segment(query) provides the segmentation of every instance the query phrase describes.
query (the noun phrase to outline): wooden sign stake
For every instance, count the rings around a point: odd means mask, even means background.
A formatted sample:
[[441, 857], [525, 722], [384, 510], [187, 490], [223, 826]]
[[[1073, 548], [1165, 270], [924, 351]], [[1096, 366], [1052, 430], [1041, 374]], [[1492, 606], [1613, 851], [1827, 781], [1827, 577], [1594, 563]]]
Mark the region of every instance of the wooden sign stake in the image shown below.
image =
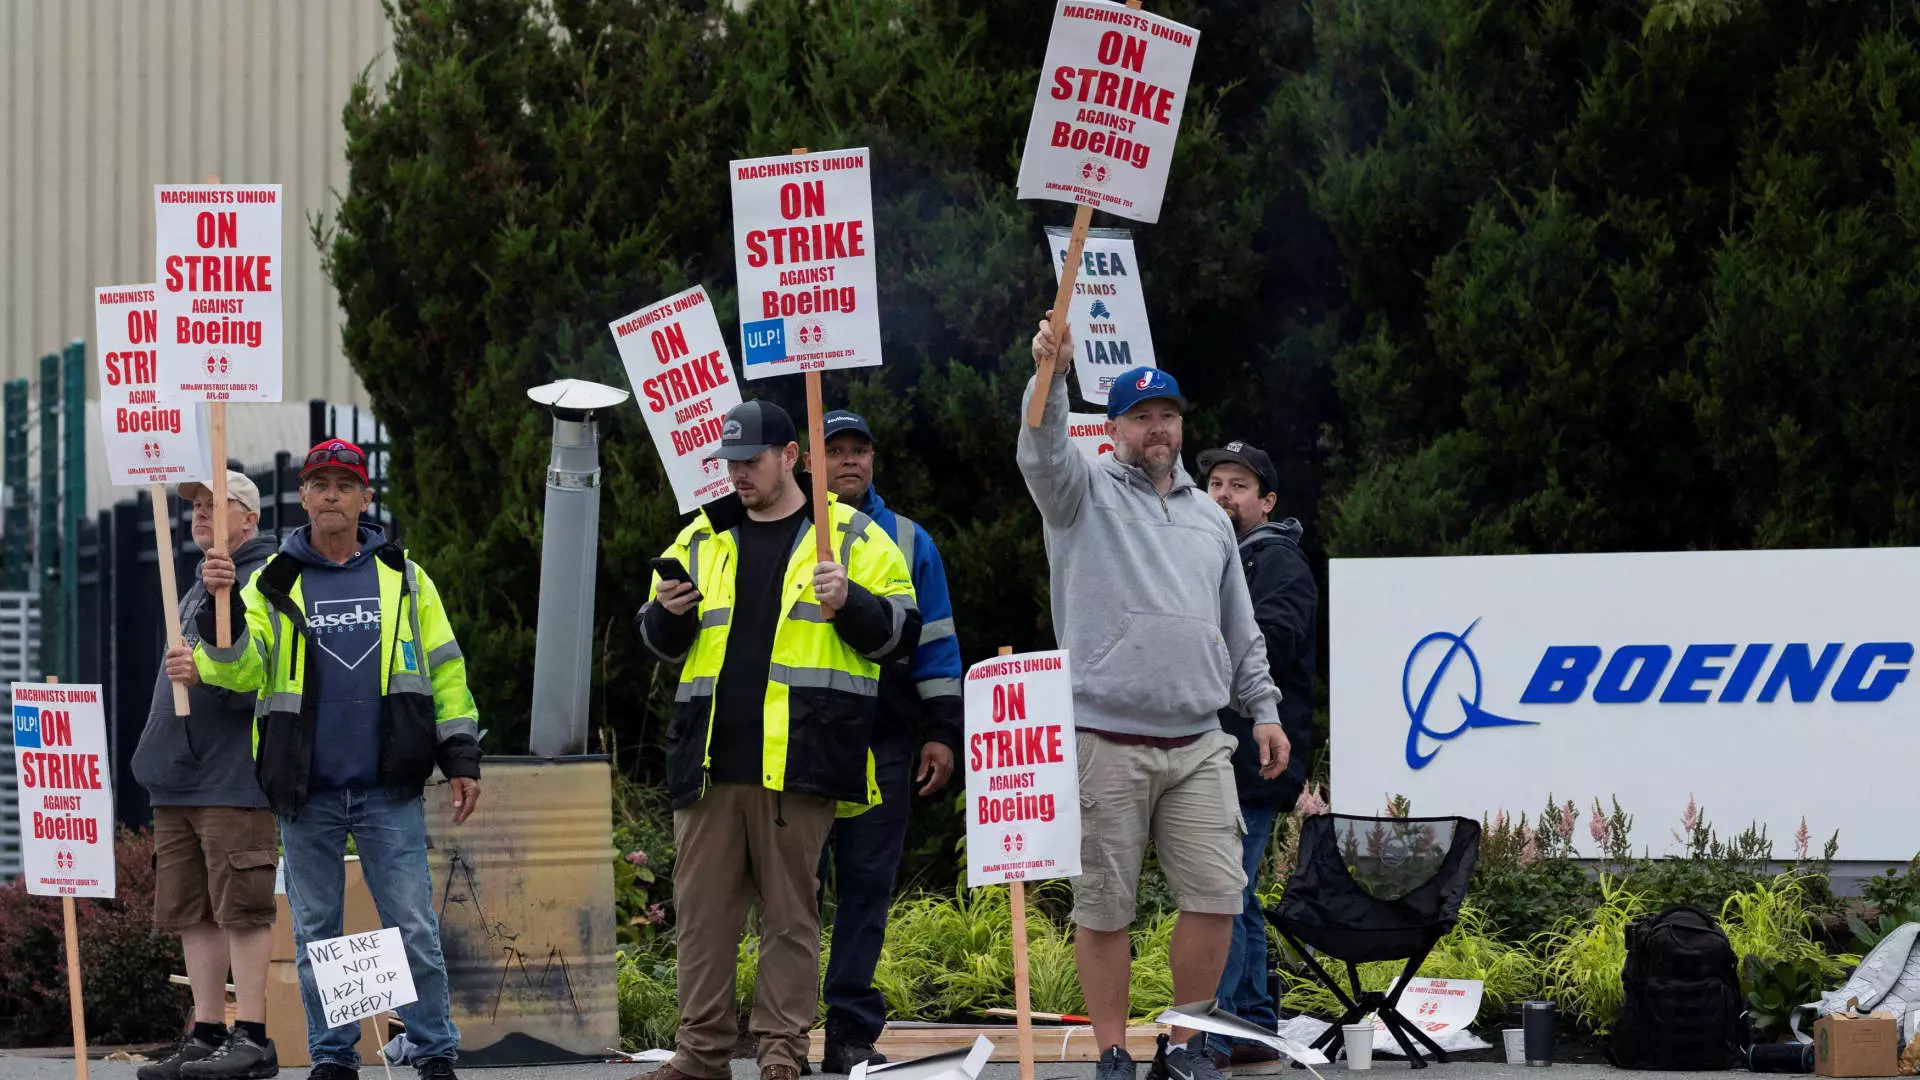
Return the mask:
[[[1035, 1057], [1030, 994], [1029, 946], [1027, 924], [1027, 910], [1024, 881], [1010, 882], [1012, 944], [1016, 1005], [1016, 1028], [1021, 1080], [1035, 1080]], [[997, 654], [1003, 656], [1011, 654], [1012, 646], [1001, 646]]]
[[[156, 482], [149, 485], [164, 613], [169, 649], [183, 647], [185, 643], [180, 616], [167, 489], [165, 484]], [[172, 690], [175, 716], [182, 717], [189, 715], [190, 707], [187, 685], [173, 681]]]
[[[88, 1080], [89, 1066], [87, 1057], [82, 983], [77, 930], [77, 911], [74, 896], [67, 895], [61, 897], [64, 929], [65, 952], [68, 975], [71, 1019], [74, 1041], [76, 1077], [80, 1080]], [[47, 675], [44, 680], [49, 684], [58, 684], [58, 675]]]
[[[832, 518], [825, 472], [826, 462], [824, 443], [824, 415], [821, 373], [815, 369], [804, 372], [807, 402], [809, 448], [815, 459], [810, 472], [816, 544], [816, 562], [833, 562], [832, 543]], [[821, 604], [823, 618], [831, 619], [835, 613], [829, 605]], [[796, 156], [808, 153], [807, 147], [795, 147], [791, 152]]]
[[[1092, 218], [1093, 207], [1081, 203], [1076, 210], [1065, 263], [1061, 270], [1060, 279], [1052, 309], [1050, 328], [1055, 341], [1059, 340], [1067, 323], [1068, 311], [1075, 287]], [[1029, 428], [1040, 428], [1055, 369], [1054, 357], [1049, 355], [1039, 361], [1034, 391], [1028, 407], [1026, 422]], [[1127, 0], [1127, 8], [1136, 9], [1142, 7], [1142, 0]]]
[[[227, 448], [226, 403], [211, 402], [209, 412], [212, 465], [212, 490], [215, 509], [213, 516], [214, 548], [229, 555], [226, 507], [228, 498], [227, 483]], [[222, 649], [231, 648], [232, 631], [228, 589], [224, 588], [213, 593], [216, 622], [216, 644]], [[219, 174], [208, 174], [204, 183], [215, 185], [220, 183]]]

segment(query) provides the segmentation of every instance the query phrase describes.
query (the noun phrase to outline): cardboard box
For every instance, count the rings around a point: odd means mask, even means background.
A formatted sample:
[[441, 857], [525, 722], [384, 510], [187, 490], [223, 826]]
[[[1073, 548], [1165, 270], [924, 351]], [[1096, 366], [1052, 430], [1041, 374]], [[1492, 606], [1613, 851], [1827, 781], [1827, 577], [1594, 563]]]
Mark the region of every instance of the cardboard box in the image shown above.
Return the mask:
[[[286, 1067], [303, 1067], [310, 1064], [305, 1014], [298, 979], [292, 915], [285, 893], [276, 894], [276, 909], [267, 992], [267, 1025], [269, 1038], [275, 1043], [279, 1063]], [[382, 926], [363, 877], [359, 859], [351, 855], [345, 859], [343, 933], [349, 934], [378, 929]], [[358, 1049], [364, 1064], [377, 1064], [380, 1044], [373, 1033], [376, 1025], [362, 1022]], [[391, 1019], [391, 1013], [381, 1015], [381, 1019]]]
[[1889, 1014], [1850, 1018], [1840, 1013], [1819, 1018], [1814, 1024], [1815, 1058], [1815, 1074], [1829, 1077], [1889, 1077], [1898, 1075], [1898, 1021]]

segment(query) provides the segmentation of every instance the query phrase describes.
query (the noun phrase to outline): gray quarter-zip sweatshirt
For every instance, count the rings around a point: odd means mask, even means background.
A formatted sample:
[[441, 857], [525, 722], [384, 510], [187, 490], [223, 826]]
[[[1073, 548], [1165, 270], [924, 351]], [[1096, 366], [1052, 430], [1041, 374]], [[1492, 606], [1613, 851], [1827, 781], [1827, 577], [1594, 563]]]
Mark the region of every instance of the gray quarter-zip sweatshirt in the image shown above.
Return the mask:
[[[1219, 729], [1217, 710], [1230, 705], [1259, 724], [1278, 724], [1277, 698], [1230, 521], [1178, 465], [1171, 490], [1162, 497], [1144, 471], [1107, 455], [1091, 463], [1068, 440], [1065, 371], [1053, 381], [1041, 427], [1020, 426], [1016, 458], [1042, 519], [1050, 567], [1051, 610], [1057, 640], [1070, 654], [1077, 727], [1154, 737], [1179, 737]], [[1035, 388], [1029, 380], [1021, 415]]]

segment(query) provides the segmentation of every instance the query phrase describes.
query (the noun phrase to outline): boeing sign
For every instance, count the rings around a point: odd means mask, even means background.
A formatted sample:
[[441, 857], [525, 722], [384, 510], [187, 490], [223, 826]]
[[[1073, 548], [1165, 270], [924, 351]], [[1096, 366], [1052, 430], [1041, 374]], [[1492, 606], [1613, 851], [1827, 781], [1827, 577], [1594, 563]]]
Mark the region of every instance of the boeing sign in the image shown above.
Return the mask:
[[[1907, 860], [1920, 845], [1904, 823], [1920, 818], [1920, 789], [1871, 764], [1920, 758], [1920, 714], [1906, 686], [1914, 666], [1920, 593], [1920, 549], [1335, 560], [1330, 571], [1331, 766], [1334, 806], [1341, 813], [1374, 814], [1393, 796], [1406, 796], [1421, 813], [1534, 813], [1549, 797], [1619, 802], [1645, 822], [1663, 822], [1693, 799], [1710, 807], [1723, 830], [1763, 823], [1775, 837], [1791, 835], [1804, 815], [1813, 831], [1840, 829], [1841, 858]], [[1670, 831], [1656, 824], [1642, 842]]]

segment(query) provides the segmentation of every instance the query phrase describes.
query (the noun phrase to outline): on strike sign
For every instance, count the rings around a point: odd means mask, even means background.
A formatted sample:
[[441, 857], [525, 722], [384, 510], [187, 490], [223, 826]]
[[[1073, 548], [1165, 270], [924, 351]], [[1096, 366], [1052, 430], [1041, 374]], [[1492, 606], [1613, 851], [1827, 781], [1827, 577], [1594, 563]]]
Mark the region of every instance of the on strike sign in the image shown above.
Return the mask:
[[399, 929], [391, 927], [380, 930], [309, 942], [306, 949], [319, 998], [322, 1003], [327, 1027], [332, 1028], [348, 1025], [418, 1000]]
[[967, 674], [965, 685], [967, 845], [969, 886], [1078, 876], [1081, 836], [1075, 739], [1068, 652], [1056, 651], [1003, 656], [976, 664]]
[[722, 437], [722, 416], [742, 399], [717, 319], [705, 288], [697, 286], [610, 323], [620, 355], [683, 513], [732, 492], [724, 462], [704, 460]]
[[282, 395], [282, 334], [281, 189], [279, 185], [156, 185], [156, 242], [160, 373], [163, 390], [187, 400], [214, 402], [279, 402]]
[[880, 365], [881, 361], [868, 149], [855, 149], [735, 161], [730, 163], [743, 345], [743, 374], [749, 379], [800, 372]]
[[[1079, 346], [1076, 368], [1080, 396], [1091, 404], [1105, 405], [1114, 377], [1138, 366], [1157, 367], [1132, 235], [1125, 229], [1091, 229], [1086, 237], [1080, 270], [1076, 277], [1068, 318], [1074, 340]], [[1051, 226], [1047, 228], [1057, 282], [1070, 247], [1071, 229]]]
[[157, 367], [155, 289], [154, 285], [105, 286], [96, 289], [96, 328], [98, 345], [101, 425], [112, 482], [121, 486], [208, 479], [210, 454], [196, 403], [168, 399], [163, 395]]
[[1059, 0], [1052, 28], [1018, 182], [1018, 198], [1040, 198], [1084, 204], [1139, 221], [1157, 222], [1199, 35], [1190, 27], [1106, 0]]
[[13, 736], [19, 788], [19, 813], [27, 892], [35, 895], [110, 898], [115, 895], [113, 805], [101, 693], [99, 685], [12, 683]]

